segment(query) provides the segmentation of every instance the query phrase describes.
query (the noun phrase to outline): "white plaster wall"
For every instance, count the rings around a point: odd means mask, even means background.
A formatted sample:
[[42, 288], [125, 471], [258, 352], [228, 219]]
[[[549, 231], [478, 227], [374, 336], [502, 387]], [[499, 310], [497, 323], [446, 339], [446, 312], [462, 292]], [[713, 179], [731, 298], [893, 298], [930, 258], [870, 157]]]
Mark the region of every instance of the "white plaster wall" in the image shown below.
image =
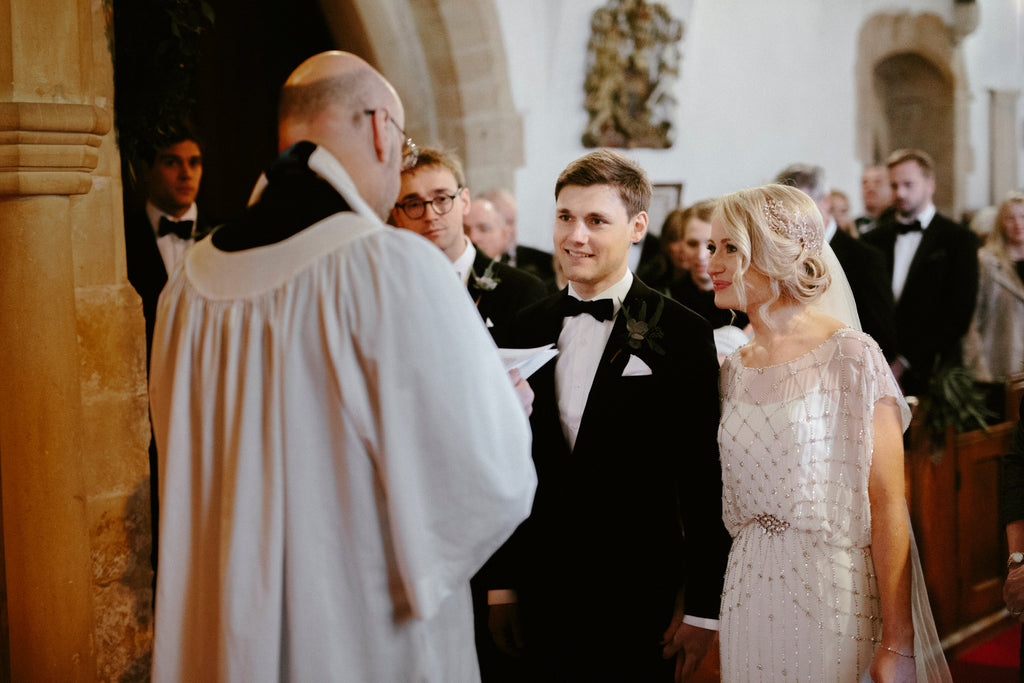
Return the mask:
[[[971, 125], [970, 129], [971, 143], [974, 150], [974, 168], [968, 179], [968, 206], [979, 207], [988, 204], [990, 199], [989, 134], [990, 90], [1018, 90], [1024, 96], [1024, 0], [981, 0], [980, 5], [980, 17], [978, 29], [964, 40], [964, 60], [973, 97], [970, 106]], [[1016, 129], [1018, 152], [1018, 183], [1024, 183], [1024, 155], [1021, 150], [1024, 145], [1024, 98], [1018, 98], [1018, 124]]]
[[[631, 150], [626, 153], [645, 167], [654, 183], [684, 182], [683, 203], [766, 182], [785, 165], [799, 160], [826, 167], [830, 185], [844, 189], [858, 208], [861, 161], [854, 157], [856, 104], [854, 89], [857, 40], [863, 22], [877, 12], [931, 12], [951, 21], [953, 0], [771, 0], [662, 0], [672, 14], [686, 23], [680, 77], [675, 88], [678, 102], [675, 146], [667, 150]], [[554, 206], [553, 187], [558, 174], [567, 163], [588, 151], [579, 141], [588, 118], [583, 107], [584, 66], [591, 14], [604, 0], [495, 0], [504, 33], [515, 105], [524, 119], [525, 165], [516, 172], [520, 241], [550, 250]], [[988, 198], [987, 88], [1024, 88], [1021, 5], [1024, 0], [979, 0], [982, 22], [964, 44], [965, 64], [974, 98], [971, 109], [975, 169], [970, 179], [968, 206], [984, 205]]]

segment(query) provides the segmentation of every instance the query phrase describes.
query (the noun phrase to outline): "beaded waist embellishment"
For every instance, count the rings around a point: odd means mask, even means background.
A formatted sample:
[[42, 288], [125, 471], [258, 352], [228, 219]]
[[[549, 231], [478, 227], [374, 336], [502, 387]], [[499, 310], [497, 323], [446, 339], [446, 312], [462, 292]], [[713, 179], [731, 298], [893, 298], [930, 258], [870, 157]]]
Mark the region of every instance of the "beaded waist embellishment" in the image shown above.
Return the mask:
[[780, 519], [772, 514], [766, 513], [762, 513], [755, 516], [754, 520], [761, 528], [764, 533], [772, 536], [780, 534], [789, 528], [790, 524], [788, 521]]

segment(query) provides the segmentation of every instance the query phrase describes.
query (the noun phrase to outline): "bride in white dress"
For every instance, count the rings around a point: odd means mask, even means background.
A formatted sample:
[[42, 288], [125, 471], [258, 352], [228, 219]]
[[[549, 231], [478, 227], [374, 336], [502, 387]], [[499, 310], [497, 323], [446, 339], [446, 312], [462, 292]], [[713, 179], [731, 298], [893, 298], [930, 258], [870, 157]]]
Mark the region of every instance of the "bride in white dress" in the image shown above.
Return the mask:
[[935, 631], [905, 507], [902, 433], [909, 422], [909, 410], [875, 341], [861, 331], [847, 281], [823, 237], [822, 218], [811, 198], [794, 188], [770, 185], [722, 196], [712, 219], [710, 273], [714, 282], [716, 306], [746, 311], [756, 333], [750, 343], [731, 354], [722, 366], [722, 419], [719, 436], [723, 471], [723, 511], [725, 523], [734, 539], [725, 581], [721, 619], [722, 681], [745, 681], [950, 681], [950, 676]]

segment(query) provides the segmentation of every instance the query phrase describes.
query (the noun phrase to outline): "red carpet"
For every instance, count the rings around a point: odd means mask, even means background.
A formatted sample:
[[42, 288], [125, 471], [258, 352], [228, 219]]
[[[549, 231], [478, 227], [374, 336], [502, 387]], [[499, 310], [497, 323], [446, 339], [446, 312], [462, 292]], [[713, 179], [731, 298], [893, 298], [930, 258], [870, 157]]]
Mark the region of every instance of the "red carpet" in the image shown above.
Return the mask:
[[1021, 632], [1020, 626], [1012, 626], [994, 637], [959, 655], [950, 665], [953, 681], [957, 683], [1017, 683], [1019, 679], [1018, 661]]

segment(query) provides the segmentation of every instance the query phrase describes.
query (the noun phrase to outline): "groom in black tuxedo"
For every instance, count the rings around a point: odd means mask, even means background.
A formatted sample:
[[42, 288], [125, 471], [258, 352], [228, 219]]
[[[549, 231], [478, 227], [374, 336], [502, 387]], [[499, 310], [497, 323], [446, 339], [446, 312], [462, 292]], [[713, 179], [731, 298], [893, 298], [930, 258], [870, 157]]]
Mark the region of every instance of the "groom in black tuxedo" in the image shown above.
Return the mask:
[[619, 153], [600, 149], [577, 160], [564, 170], [556, 184], [555, 252], [569, 286], [518, 313], [500, 344], [525, 348], [557, 343], [559, 357], [529, 378], [535, 394], [532, 418], [533, 451], [539, 482], [532, 514], [484, 570], [490, 593], [492, 633], [502, 650], [520, 655], [531, 681], [671, 681], [675, 664], [670, 657], [681, 646], [678, 665], [690, 674], [714, 640], [729, 540], [721, 518], [721, 477], [717, 443], [719, 417], [718, 366], [712, 331], [706, 320], [644, 285], [628, 269], [629, 248], [644, 236], [652, 187], [643, 170]]

